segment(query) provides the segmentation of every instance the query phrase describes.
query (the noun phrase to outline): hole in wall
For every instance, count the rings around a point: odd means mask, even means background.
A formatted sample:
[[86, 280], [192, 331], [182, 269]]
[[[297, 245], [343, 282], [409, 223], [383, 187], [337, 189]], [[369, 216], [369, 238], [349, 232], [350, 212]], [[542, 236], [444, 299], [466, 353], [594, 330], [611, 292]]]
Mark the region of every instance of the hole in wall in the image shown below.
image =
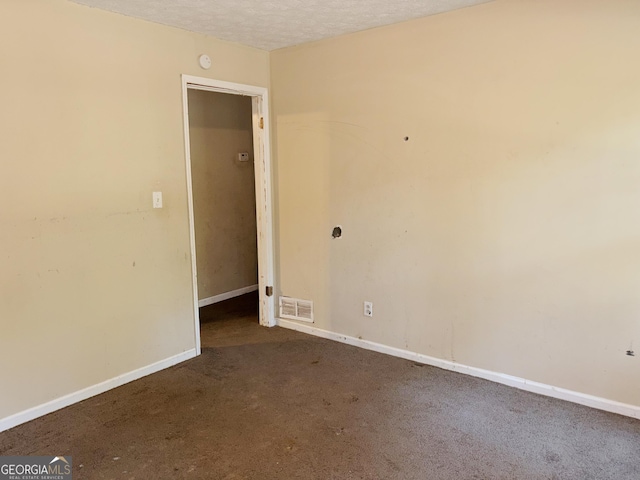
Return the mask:
[[340, 238], [342, 234], [342, 228], [339, 226], [335, 226], [333, 229], [332, 233], [332, 237], [335, 239], [336, 238]]

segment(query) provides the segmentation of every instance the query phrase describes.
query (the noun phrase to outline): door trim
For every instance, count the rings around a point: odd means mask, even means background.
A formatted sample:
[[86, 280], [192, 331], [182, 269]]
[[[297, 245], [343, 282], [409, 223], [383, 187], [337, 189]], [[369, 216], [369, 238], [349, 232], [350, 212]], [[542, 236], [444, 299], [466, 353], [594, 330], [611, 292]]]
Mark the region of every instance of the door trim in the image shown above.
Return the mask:
[[272, 184], [269, 102], [267, 88], [229, 82], [182, 74], [183, 117], [189, 222], [191, 258], [193, 302], [195, 325], [195, 345], [198, 356], [201, 352], [200, 328], [198, 298], [195, 229], [189, 126], [188, 90], [192, 89], [248, 96], [252, 97], [252, 123], [253, 129], [257, 235], [259, 307], [259, 320], [261, 325], [270, 327], [276, 325], [274, 308], [275, 304], [274, 297], [266, 294], [267, 286], [274, 286], [274, 272]]

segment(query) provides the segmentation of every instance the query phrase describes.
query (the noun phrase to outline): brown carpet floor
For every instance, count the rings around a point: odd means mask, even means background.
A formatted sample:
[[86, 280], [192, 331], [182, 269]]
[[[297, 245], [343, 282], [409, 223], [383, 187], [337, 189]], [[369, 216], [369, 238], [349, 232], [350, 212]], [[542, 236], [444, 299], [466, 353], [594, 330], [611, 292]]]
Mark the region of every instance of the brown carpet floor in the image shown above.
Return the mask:
[[640, 479], [640, 422], [431, 367], [278, 328], [267, 329], [257, 325], [255, 294], [202, 309], [202, 356], [0, 434], [0, 455], [71, 454], [75, 479], [416, 479], [424, 480], [453, 479]]

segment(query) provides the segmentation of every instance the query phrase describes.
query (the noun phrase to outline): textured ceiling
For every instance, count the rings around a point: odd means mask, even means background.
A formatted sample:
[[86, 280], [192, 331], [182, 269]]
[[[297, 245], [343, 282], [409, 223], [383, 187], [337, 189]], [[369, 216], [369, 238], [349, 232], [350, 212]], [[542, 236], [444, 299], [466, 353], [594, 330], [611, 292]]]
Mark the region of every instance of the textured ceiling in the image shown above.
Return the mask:
[[71, 0], [77, 3], [115, 12], [129, 16], [176, 27], [267, 50], [271, 50], [412, 19], [487, 2], [488, 0], [191, 0]]

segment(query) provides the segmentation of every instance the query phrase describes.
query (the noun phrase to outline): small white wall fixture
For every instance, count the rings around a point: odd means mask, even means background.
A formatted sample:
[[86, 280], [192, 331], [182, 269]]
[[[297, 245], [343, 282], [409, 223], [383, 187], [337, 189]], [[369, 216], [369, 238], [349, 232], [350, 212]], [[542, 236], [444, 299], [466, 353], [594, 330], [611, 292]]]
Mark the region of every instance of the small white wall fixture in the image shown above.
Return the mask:
[[187, 75], [182, 75], [183, 105], [183, 115], [189, 219], [191, 260], [192, 260], [192, 284], [195, 325], [195, 342], [197, 355], [201, 354], [199, 309], [198, 294], [194, 211], [190, 143], [188, 100], [188, 89], [248, 96], [252, 97], [252, 114], [255, 180], [258, 264], [259, 318], [261, 325], [270, 327], [276, 325], [274, 310], [274, 268], [272, 198], [268, 88], [240, 84]]

